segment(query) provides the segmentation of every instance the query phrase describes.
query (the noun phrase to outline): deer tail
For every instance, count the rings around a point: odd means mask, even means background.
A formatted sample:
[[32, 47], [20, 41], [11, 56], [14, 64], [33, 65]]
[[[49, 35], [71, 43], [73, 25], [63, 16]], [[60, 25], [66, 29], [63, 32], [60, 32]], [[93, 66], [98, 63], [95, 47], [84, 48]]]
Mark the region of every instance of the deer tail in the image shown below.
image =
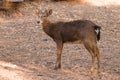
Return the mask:
[[101, 31], [101, 26], [94, 26], [94, 29], [97, 30], [98, 30], [97, 37], [98, 42], [99, 41], [101, 36], [101, 32], [100, 29]]

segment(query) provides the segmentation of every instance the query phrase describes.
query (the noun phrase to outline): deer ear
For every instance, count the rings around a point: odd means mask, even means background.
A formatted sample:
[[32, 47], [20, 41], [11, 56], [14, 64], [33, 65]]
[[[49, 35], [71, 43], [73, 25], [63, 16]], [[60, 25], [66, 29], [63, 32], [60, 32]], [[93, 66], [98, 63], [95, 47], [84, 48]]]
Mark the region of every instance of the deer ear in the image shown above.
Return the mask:
[[46, 15], [48, 16], [52, 14], [52, 9], [44, 11], [48, 14]]
[[48, 13], [49, 13], [50, 16], [52, 13], [52, 9], [50, 9]]

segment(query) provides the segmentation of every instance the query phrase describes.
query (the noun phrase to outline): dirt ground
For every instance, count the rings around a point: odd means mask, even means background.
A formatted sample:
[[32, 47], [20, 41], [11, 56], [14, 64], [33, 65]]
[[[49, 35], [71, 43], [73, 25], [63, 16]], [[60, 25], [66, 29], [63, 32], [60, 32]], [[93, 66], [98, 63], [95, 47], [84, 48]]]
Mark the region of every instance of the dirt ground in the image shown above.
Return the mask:
[[70, 21], [80, 19], [85, 19], [90, 20], [99, 25], [102, 27], [102, 33], [100, 42], [98, 42], [98, 46], [100, 50], [101, 54], [101, 63], [102, 73], [98, 76], [95, 68], [95, 73], [93, 77], [90, 77], [88, 72], [90, 67], [91, 61], [91, 57], [87, 50], [86, 50], [82, 44], [65, 44], [62, 56], [62, 69], [57, 71], [55, 70], [54, 69], [56, 57], [56, 46], [52, 39], [46, 35], [43, 31], [41, 26], [39, 26], [36, 22], [36, 17], [33, 12], [34, 7], [31, 5], [25, 5], [24, 9], [21, 9], [22, 15], [18, 15], [14, 14], [16, 16], [12, 17], [0, 18], [1, 19], [0, 26], [0, 80], [120, 80], [120, 26], [120, 6], [103, 6], [99, 7], [95, 6], [89, 6], [77, 4], [65, 3], [43, 3], [37, 7], [41, 8], [49, 8], [53, 9], [53, 13], [50, 18], [52, 22], [59, 21]]

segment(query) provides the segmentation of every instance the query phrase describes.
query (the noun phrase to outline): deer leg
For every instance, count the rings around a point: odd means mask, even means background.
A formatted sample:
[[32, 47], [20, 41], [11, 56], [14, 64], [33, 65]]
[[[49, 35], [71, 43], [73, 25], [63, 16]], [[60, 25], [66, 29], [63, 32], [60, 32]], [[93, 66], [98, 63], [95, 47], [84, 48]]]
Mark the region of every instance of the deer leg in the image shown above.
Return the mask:
[[63, 45], [62, 41], [58, 41], [56, 42], [57, 46], [57, 58], [56, 62], [55, 69], [56, 70], [61, 68], [61, 57], [63, 46]]
[[95, 55], [92, 55], [92, 62], [90, 70], [90, 74], [93, 75], [94, 71], [95, 59]]
[[[97, 57], [97, 61], [98, 69], [98, 73], [100, 73], [100, 53], [96, 43], [94, 44], [93, 45], [92, 49], [93, 47], [92, 51], [93, 49], [94, 58]], [[95, 64], [95, 63], [94, 62], [94, 64]]]
[[94, 71], [95, 60], [95, 56], [96, 56], [93, 52], [93, 45], [92, 47], [91, 43], [84, 43], [85, 48], [88, 50], [92, 57], [92, 62], [90, 70], [90, 74], [93, 75]]
[[96, 45], [96, 50], [95, 51], [97, 58], [98, 64], [97, 62], [98, 68], [98, 73], [100, 73], [101, 72], [100, 67], [100, 53], [98, 47]]

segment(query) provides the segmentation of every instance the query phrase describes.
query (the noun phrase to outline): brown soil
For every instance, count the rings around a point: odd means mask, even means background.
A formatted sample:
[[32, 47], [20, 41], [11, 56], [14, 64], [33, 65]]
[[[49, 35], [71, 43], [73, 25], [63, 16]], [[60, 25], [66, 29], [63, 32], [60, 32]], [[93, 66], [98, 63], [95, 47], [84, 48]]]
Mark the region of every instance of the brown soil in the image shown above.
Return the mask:
[[56, 21], [68, 21], [80, 19], [85, 19], [90, 20], [101, 26], [102, 26], [102, 33], [100, 42], [98, 42], [98, 44], [101, 54], [101, 59], [102, 73], [99, 75], [97, 75], [97, 71], [95, 69], [95, 73], [93, 77], [90, 77], [88, 72], [90, 67], [91, 61], [91, 57], [89, 53], [87, 51], [81, 43], [81, 45], [77, 44], [65, 44], [62, 56], [62, 69], [57, 71], [54, 68], [56, 57], [56, 46], [52, 39], [46, 35], [43, 31], [41, 26], [38, 26], [38, 24], [36, 24], [36, 18], [33, 12], [34, 7], [31, 5], [25, 5], [24, 9], [21, 9], [22, 15], [11, 17], [1, 18], [0, 27], [0, 80], [120, 80], [120, 26], [120, 6], [99, 7], [93, 6], [87, 6], [78, 4], [58, 3], [43, 3], [38, 7], [41, 8], [45, 8], [45, 7], [53, 9], [53, 14], [50, 19], [55, 22]]

